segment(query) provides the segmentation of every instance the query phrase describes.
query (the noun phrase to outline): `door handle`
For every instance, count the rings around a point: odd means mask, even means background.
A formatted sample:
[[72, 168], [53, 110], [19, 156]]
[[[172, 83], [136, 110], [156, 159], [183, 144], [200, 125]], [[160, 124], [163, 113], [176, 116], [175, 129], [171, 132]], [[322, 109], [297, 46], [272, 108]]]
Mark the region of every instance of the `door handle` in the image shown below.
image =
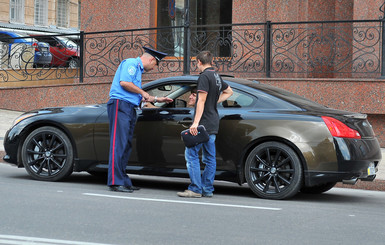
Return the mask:
[[181, 121], [177, 121], [178, 124], [192, 124], [193, 121], [191, 120], [185, 120]]

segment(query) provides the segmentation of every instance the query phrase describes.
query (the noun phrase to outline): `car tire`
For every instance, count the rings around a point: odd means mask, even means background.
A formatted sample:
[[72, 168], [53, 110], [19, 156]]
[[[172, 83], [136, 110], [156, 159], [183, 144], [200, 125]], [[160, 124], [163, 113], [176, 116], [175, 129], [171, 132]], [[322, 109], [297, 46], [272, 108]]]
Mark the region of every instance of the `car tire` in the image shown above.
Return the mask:
[[302, 187], [300, 191], [303, 193], [310, 194], [319, 194], [328, 191], [333, 188], [336, 184], [336, 182], [330, 182], [328, 183], [322, 184], [314, 186], [308, 187]]
[[71, 58], [68, 60], [68, 67], [71, 68], [78, 68], [79, 66], [79, 59], [77, 58], [73, 58], [75, 57]]
[[255, 147], [250, 153], [247, 158], [245, 166], [245, 177], [250, 188], [258, 197], [268, 199], [274, 199], [278, 200], [283, 199], [287, 199], [297, 194], [302, 186], [303, 171], [301, 163], [299, 158], [295, 151], [287, 145], [279, 142], [265, 142]]
[[22, 146], [21, 155], [22, 163], [29, 174], [36, 180], [51, 181], [57, 181], [69, 176], [73, 172], [74, 157], [72, 144], [67, 135], [62, 131], [54, 127], [48, 126], [41, 127], [31, 132], [26, 138]]

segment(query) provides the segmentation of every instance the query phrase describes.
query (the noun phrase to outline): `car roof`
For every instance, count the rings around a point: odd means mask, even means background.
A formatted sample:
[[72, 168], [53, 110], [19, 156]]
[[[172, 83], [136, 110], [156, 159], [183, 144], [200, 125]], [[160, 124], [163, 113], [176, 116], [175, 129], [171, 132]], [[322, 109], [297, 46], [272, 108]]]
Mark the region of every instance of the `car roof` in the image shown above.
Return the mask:
[[17, 41], [14, 42], [26, 43], [39, 42], [36, 39], [28, 36], [26, 36], [20, 33], [7, 31], [0, 31], [0, 35], [3, 34], [5, 34], [10, 36], [12, 37], [8, 39], [20, 40], [19, 42]]

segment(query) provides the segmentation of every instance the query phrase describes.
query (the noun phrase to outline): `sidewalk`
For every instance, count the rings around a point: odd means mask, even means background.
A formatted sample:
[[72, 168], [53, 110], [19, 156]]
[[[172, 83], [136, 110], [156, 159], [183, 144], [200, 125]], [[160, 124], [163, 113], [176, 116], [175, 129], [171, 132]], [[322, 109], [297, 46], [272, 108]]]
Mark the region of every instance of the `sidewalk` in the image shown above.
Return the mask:
[[[24, 112], [13, 111], [0, 109], [0, 151], [4, 151], [4, 148], [3, 143], [4, 137], [8, 129], [12, 126], [13, 120], [23, 113]], [[1, 159], [0, 159], [1, 162], [3, 160]]]
[[[4, 152], [4, 149], [3, 142], [6, 131], [10, 128], [14, 119], [19, 116], [22, 112], [6, 110], [0, 109], [0, 152]], [[383, 157], [381, 162], [379, 166], [379, 170], [377, 173], [376, 180], [384, 180], [385, 182], [385, 148], [381, 148]], [[0, 159], [0, 162], [4, 160]], [[344, 185], [342, 186], [346, 186], [348, 185]], [[367, 182], [370, 183], [372, 182]]]

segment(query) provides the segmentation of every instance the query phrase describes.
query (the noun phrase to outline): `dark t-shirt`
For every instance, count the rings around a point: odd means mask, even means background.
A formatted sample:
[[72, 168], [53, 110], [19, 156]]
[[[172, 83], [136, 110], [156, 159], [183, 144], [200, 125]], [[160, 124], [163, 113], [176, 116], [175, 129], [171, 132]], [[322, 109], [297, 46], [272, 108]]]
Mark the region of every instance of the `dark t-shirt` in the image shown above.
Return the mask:
[[199, 92], [207, 93], [207, 96], [204, 108], [203, 114], [199, 123], [199, 125], [204, 125], [209, 134], [217, 134], [219, 127], [219, 117], [217, 109], [217, 103], [220, 95], [222, 91], [228, 88], [228, 84], [224, 82], [220, 76], [215, 72], [214, 68], [210, 67], [204, 70], [200, 75], [198, 81], [197, 90], [198, 94], [197, 101], [199, 98]]

